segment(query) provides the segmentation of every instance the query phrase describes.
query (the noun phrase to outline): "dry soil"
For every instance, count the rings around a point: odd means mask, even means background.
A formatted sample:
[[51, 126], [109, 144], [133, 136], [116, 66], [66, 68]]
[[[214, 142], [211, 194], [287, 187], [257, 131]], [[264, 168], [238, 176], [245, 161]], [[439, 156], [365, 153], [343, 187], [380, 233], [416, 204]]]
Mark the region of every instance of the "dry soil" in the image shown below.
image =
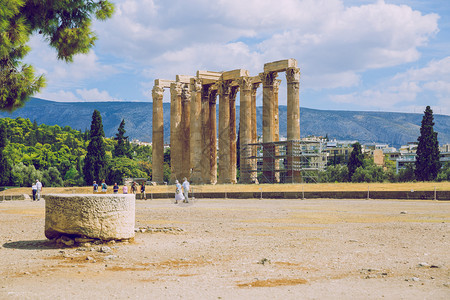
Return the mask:
[[450, 299], [450, 293], [450, 229], [450, 202], [431, 201], [365, 200], [266, 200], [201, 199], [191, 204], [175, 205], [170, 199], [136, 202], [136, 227], [148, 229], [137, 233], [134, 242], [109, 244], [108, 248], [93, 244], [89, 247], [59, 248], [44, 238], [45, 201], [0, 201], [0, 299], [274, 299]]

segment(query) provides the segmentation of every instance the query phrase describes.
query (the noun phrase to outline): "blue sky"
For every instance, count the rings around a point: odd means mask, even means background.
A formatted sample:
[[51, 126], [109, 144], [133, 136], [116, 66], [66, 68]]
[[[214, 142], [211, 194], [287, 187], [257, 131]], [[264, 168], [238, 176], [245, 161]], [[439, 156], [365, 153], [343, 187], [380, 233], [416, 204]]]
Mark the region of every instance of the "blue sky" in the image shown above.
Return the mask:
[[[175, 75], [195, 75], [197, 70], [223, 71], [241, 68], [249, 70], [253, 77], [263, 71], [264, 63], [289, 58], [297, 58], [301, 73], [300, 106], [318, 109], [411, 112], [422, 113], [428, 104], [436, 114], [450, 115], [450, 0], [387, 0], [383, 1], [355, 0], [189, 0], [110, 0], [116, 4], [116, 12], [113, 18], [103, 22], [94, 22], [94, 30], [99, 38], [90, 54], [76, 56], [74, 63], [68, 64], [57, 60], [55, 51], [47, 46], [40, 36], [33, 36], [30, 41], [32, 51], [25, 60], [34, 65], [38, 73], [44, 73], [47, 79], [47, 87], [35, 96], [56, 101], [150, 101], [154, 79], [175, 79]], [[280, 92], [280, 104], [285, 104], [284, 74], [280, 73], [278, 78], [284, 80]], [[164, 101], [170, 101], [167, 93]]]

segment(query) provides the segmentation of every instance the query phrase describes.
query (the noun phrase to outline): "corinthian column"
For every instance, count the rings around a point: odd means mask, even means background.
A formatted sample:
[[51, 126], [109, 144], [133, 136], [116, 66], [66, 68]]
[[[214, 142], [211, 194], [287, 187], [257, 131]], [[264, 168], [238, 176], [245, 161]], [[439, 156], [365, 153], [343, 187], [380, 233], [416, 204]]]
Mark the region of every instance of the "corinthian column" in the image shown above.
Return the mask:
[[162, 185], [163, 181], [163, 174], [164, 152], [164, 132], [163, 109], [163, 98], [164, 90], [162, 87], [155, 85], [152, 90], [153, 104], [152, 132], [152, 181]]
[[179, 178], [181, 179], [185, 177], [189, 179], [190, 175], [190, 169], [191, 164], [190, 155], [190, 118], [191, 98], [190, 89], [188, 83], [182, 87], [181, 102], [181, 124], [180, 137], [181, 147], [180, 151], [182, 156], [181, 167], [181, 173]]
[[230, 84], [228, 81], [221, 81], [218, 88], [219, 98], [219, 158], [218, 183], [224, 184], [225, 183], [230, 183], [230, 140], [230, 91], [231, 93]]
[[203, 85], [201, 91], [201, 131], [202, 135], [201, 150], [201, 157], [202, 183], [210, 183], [210, 134], [211, 130], [210, 125], [210, 113], [209, 109], [210, 105], [209, 95], [210, 91], [210, 85]]
[[[260, 83], [253, 83], [251, 93], [251, 116], [252, 120], [251, 122], [252, 126], [251, 131], [252, 132], [251, 137], [251, 143], [256, 143], [258, 142], [257, 137], [257, 123], [256, 102], [256, 98], [257, 90], [260, 85]], [[252, 171], [251, 176], [251, 182], [257, 182], [257, 173]], [[257, 156], [257, 147], [253, 145], [252, 150], [252, 156], [255, 157]], [[256, 170], [257, 168], [257, 160], [255, 159], [253, 160], [252, 161], [252, 170]]]
[[171, 161], [171, 172], [170, 183], [174, 183], [176, 179], [180, 180], [181, 173], [181, 169], [182, 151], [180, 140], [181, 140], [181, 136], [180, 132], [181, 128], [181, 99], [182, 87], [181, 83], [177, 82], [171, 84], [170, 88], [171, 98], [171, 108], [170, 139]]
[[202, 99], [201, 88], [202, 90], [201, 80], [197, 78], [191, 78], [191, 97], [190, 132], [190, 153], [192, 173], [190, 179], [191, 183], [196, 184], [200, 184], [203, 182], [202, 177], [202, 170], [201, 166], [202, 156], [202, 113]]
[[209, 162], [210, 163], [209, 168], [209, 179], [208, 183], [213, 184], [217, 183], [217, 129], [216, 106], [217, 90], [210, 90], [209, 97], [209, 146], [210, 151]]
[[[274, 83], [277, 76], [277, 72], [266, 72], [264, 73], [260, 73], [260, 77], [263, 85], [263, 143], [270, 143], [274, 141], [274, 95]], [[275, 160], [274, 159], [274, 148], [273, 144], [265, 144], [263, 147], [263, 177], [262, 179], [263, 183], [273, 183], [274, 181]]]
[[240, 91], [240, 123], [239, 127], [240, 133], [240, 177], [239, 182], [245, 184], [252, 183], [250, 170], [252, 169], [252, 160], [248, 159], [248, 157], [252, 156], [252, 151], [251, 146], [247, 146], [252, 142], [252, 84], [250, 77], [240, 77], [238, 80]]
[[[279, 141], [279, 101], [278, 97], [279, 93], [279, 87], [282, 81], [278, 79], [274, 81], [273, 103], [273, 124], [274, 128], [273, 135], [273, 141]], [[274, 176], [274, 182], [279, 184], [280, 180], [280, 173], [275, 171]], [[275, 169], [279, 169], [279, 164], [280, 160], [279, 159], [275, 159]], [[275, 156], [278, 156], [279, 154], [278, 148], [275, 145], [274, 152]]]
[[237, 149], [236, 142], [237, 144], [236, 127], [236, 96], [238, 91], [238, 87], [232, 87], [230, 94], [229, 108], [230, 114], [230, 127], [229, 125], [230, 131], [230, 165], [229, 169], [230, 175], [230, 183], [237, 183], [236, 175], [237, 169]]
[[[289, 141], [300, 140], [300, 117], [299, 94], [300, 68], [291, 67], [286, 70], [287, 88], [287, 140]], [[302, 181], [300, 167], [300, 158], [292, 156], [294, 153], [294, 142], [289, 142], [287, 151], [288, 157], [288, 165], [292, 172], [288, 172], [288, 178], [292, 178], [292, 182], [296, 183], [300, 183]]]

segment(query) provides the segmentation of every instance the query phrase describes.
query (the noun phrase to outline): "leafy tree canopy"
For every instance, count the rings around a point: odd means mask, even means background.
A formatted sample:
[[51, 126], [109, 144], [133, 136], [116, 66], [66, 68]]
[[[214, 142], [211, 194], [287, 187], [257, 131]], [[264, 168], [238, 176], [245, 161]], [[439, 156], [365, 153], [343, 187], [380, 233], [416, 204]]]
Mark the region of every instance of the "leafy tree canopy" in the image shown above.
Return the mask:
[[28, 98], [45, 86], [45, 81], [42, 75], [36, 77], [33, 67], [22, 62], [23, 59], [31, 49], [27, 44], [31, 35], [35, 33], [42, 34], [47, 40], [50, 46], [56, 49], [58, 58], [72, 63], [74, 55], [88, 52], [94, 44], [96, 37], [91, 28], [92, 19], [104, 20], [112, 16], [114, 9], [113, 4], [106, 0], [95, 1], [89, 0], [0, 0], [0, 110], [12, 111], [24, 105]]

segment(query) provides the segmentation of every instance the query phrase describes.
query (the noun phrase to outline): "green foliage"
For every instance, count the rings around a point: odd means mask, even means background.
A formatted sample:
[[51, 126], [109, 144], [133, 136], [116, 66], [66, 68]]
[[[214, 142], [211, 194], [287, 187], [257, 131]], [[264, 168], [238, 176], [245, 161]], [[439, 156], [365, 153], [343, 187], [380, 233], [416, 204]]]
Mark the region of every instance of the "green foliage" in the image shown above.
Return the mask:
[[69, 62], [73, 61], [74, 54], [87, 53], [93, 46], [96, 38], [91, 29], [91, 19], [104, 20], [112, 16], [114, 9], [113, 5], [106, 0], [95, 1], [91, 0], [0, 0], [0, 109], [11, 111], [24, 105], [28, 98], [45, 86], [44, 76], [35, 76], [33, 67], [22, 62], [24, 58], [31, 49], [27, 44], [31, 35], [35, 32], [43, 35], [49, 42], [50, 46], [56, 49], [58, 58]]
[[412, 164], [408, 164], [405, 169], [403, 169], [399, 170], [398, 177], [398, 182], [411, 182], [416, 180], [415, 176], [415, 172], [414, 167]]
[[37, 171], [33, 165], [27, 166], [22, 163], [18, 163], [20, 164], [17, 164], [12, 167], [11, 176], [11, 184], [15, 186], [27, 186], [31, 187], [33, 183], [34, 183], [36, 179], [41, 179], [42, 177], [42, 172], [38, 170]]
[[328, 166], [326, 170], [327, 171], [320, 172], [319, 175], [319, 181], [322, 182], [346, 182], [348, 179], [348, 168], [346, 165], [342, 165], [339, 164], [337, 165]]
[[439, 181], [450, 181], [450, 162], [446, 162], [441, 169], [437, 176], [436, 180]]
[[107, 183], [111, 185], [115, 183], [115, 182], [119, 183], [123, 182], [123, 178], [127, 177], [131, 177], [148, 178], [148, 174], [141, 170], [138, 162], [134, 160], [130, 159], [126, 157], [119, 157], [110, 161], [108, 168], [108, 173], [106, 179]]
[[0, 185], [5, 185], [9, 184], [11, 171], [11, 167], [9, 162], [7, 158], [4, 153], [4, 150], [7, 144], [6, 128], [5, 128], [4, 124], [0, 124]]
[[106, 178], [107, 172], [107, 162], [105, 146], [104, 139], [104, 134], [101, 116], [99, 110], [94, 110], [92, 117], [92, 120], [90, 134], [90, 140], [89, 144], [87, 148], [87, 153], [84, 162], [83, 172], [86, 183], [90, 184], [94, 181], [100, 181]]
[[357, 168], [361, 167], [363, 164], [364, 157], [362, 153], [361, 145], [357, 142], [358, 143], [353, 144], [353, 149], [350, 155], [349, 160], [347, 164], [348, 170], [349, 181], [351, 181], [352, 177], [355, 172]]
[[63, 181], [59, 172], [57, 168], [53, 167], [49, 167], [49, 168], [43, 171], [42, 176], [42, 180], [41, 180], [43, 185], [49, 187], [54, 187], [63, 186]]
[[418, 145], [416, 153], [415, 175], [417, 180], [422, 181], [430, 181], [435, 180], [440, 169], [441, 165], [439, 159], [440, 155], [439, 150], [439, 146], [437, 136], [437, 132], [434, 132], [433, 125], [434, 127], [433, 117], [433, 113], [429, 105], [427, 106], [421, 123], [420, 134], [418, 138]]
[[114, 148], [113, 157], [126, 157], [131, 158], [130, 151], [130, 144], [127, 136], [125, 136], [126, 131], [124, 127], [125, 127], [125, 122], [123, 118], [118, 129], [118, 133], [117, 133], [115, 138], [114, 138], [117, 142], [117, 143]]

